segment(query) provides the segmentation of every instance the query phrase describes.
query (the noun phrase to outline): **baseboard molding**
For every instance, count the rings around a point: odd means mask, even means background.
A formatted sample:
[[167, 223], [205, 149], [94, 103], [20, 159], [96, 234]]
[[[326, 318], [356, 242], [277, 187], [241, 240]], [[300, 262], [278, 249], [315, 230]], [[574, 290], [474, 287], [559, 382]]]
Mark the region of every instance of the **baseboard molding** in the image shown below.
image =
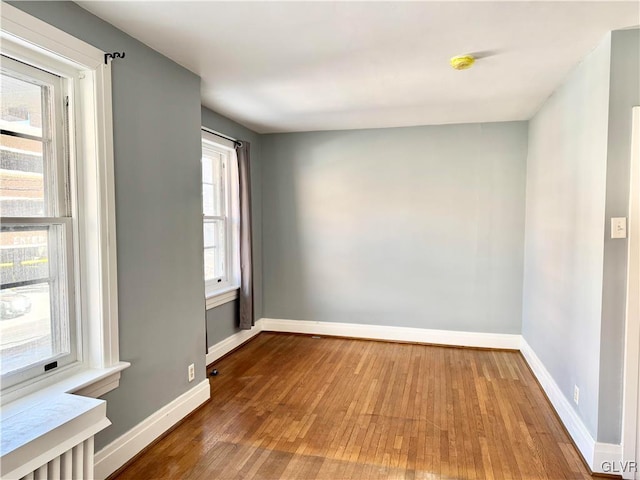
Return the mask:
[[97, 452], [94, 457], [95, 466], [94, 475], [96, 480], [103, 480], [113, 473], [178, 422], [210, 398], [210, 387], [208, 379], [206, 379], [151, 415], [127, 432]]
[[633, 478], [624, 475], [624, 473], [634, 473], [629, 471], [623, 471], [624, 467], [622, 460], [622, 445], [611, 444], [599, 442], [595, 442], [594, 450], [593, 465], [590, 469], [595, 473], [602, 473], [623, 475], [623, 478]]
[[516, 334], [501, 334], [428, 329], [360, 324], [325, 322], [264, 318], [260, 320], [262, 331], [284, 332], [347, 337], [394, 341], [402, 341], [455, 346], [519, 350], [521, 336]]
[[621, 445], [603, 443], [595, 441], [585, 425], [542, 362], [523, 337], [521, 345], [521, 352], [543, 389], [588, 466], [595, 473], [612, 473], [606, 470], [605, 461], [612, 465], [618, 464], [622, 458], [622, 450]]
[[242, 330], [232, 335], [210, 347], [206, 355], [206, 365], [208, 366], [215, 361], [254, 337], [262, 331], [262, 319], [255, 322], [255, 326], [250, 330]]

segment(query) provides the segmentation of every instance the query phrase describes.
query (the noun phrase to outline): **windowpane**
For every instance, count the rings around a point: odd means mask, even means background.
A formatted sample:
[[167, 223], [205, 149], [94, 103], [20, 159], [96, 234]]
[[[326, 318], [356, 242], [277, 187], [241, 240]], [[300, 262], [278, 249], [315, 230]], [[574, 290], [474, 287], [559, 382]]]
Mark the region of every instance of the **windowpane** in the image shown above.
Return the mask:
[[226, 275], [225, 267], [226, 247], [226, 235], [224, 229], [224, 221], [220, 220], [211, 220], [204, 223], [204, 242], [205, 250], [204, 254], [205, 262], [205, 281], [220, 278], [224, 278]]
[[202, 173], [203, 183], [208, 184], [214, 184], [213, 175], [213, 167], [212, 163], [213, 163], [212, 155], [207, 152], [202, 159], [202, 169], [203, 169]]
[[204, 215], [209, 216], [215, 216], [215, 210], [214, 189], [213, 185], [207, 184], [203, 184], [203, 211]]
[[35, 136], [42, 137], [43, 114], [42, 109], [43, 87], [11, 76], [4, 72], [0, 77], [0, 92], [2, 99], [0, 111], [0, 121], [3, 129], [9, 130]]
[[43, 283], [9, 289], [5, 289], [0, 292], [0, 370], [2, 375], [6, 374], [36, 363], [44, 361], [60, 353], [64, 353], [68, 348], [61, 348], [62, 342], [55, 341], [55, 331], [51, 313], [51, 295], [49, 283]]
[[58, 123], [50, 123], [50, 116], [54, 110], [51, 99], [57, 77], [51, 74], [46, 80], [40, 77], [50, 75], [36, 69], [31, 69], [38, 80], [27, 81], [26, 66], [2, 56], [3, 69], [0, 74], [0, 126], [5, 133], [0, 136], [0, 208], [3, 216], [20, 216], [25, 217], [50, 216], [61, 210], [56, 185], [56, 164], [60, 159], [55, 158], [53, 135], [53, 125]]
[[0, 211], [3, 216], [13, 216], [24, 217], [45, 215], [45, 192], [43, 168], [42, 142], [38, 141], [5, 135], [0, 135]]
[[11, 227], [3, 225], [0, 235], [0, 248], [1, 255], [0, 270], [2, 285], [12, 284], [36, 280], [47, 279], [51, 277], [49, 259], [49, 229], [40, 226], [36, 228], [24, 227]]
[[66, 299], [64, 257], [63, 249], [64, 241], [64, 225], [2, 225], [0, 236], [0, 269], [2, 289], [0, 293], [0, 362], [2, 375], [15, 371], [69, 352], [71, 343]]
[[219, 220], [207, 220], [204, 226], [204, 244], [205, 248], [212, 248], [221, 245], [224, 235], [223, 228], [224, 230], [224, 225], [223, 221]]
[[215, 152], [207, 152], [202, 161], [203, 169], [203, 212], [205, 216], [225, 216], [225, 205], [224, 201], [225, 195], [225, 178], [222, 158], [222, 154]]

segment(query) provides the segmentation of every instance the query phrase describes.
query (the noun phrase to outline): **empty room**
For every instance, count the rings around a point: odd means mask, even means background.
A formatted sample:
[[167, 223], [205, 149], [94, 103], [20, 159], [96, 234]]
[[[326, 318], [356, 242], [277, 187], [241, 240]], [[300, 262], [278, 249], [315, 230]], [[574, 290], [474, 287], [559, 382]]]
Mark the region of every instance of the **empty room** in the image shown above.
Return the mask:
[[0, 273], [0, 478], [21, 480], [278, 479], [550, 480], [603, 478], [640, 479], [640, 3], [633, 1], [426, 1], [422, 2], [332, 1], [0, 1]]

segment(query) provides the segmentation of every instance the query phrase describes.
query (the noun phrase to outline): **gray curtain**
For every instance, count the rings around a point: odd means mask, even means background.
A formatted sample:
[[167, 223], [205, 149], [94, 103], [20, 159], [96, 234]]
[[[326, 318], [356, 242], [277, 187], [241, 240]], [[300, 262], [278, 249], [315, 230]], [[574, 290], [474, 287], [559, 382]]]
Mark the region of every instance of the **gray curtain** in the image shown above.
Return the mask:
[[253, 286], [252, 263], [252, 233], [250, 164], [250, 146], [248, 142], [243, 141], [236, 144], [239, 178], [240, 214], [240, 272], [241, 276], [239, 298], [239, 325], [240, 329], [250, 330], [254, 323]]

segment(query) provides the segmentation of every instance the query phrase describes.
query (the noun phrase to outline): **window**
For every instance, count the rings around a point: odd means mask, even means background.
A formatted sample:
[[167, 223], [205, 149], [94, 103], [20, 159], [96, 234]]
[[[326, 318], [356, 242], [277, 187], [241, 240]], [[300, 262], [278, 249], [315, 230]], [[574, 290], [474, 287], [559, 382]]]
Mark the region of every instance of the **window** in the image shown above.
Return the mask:
[[202, 141], [203, 216], [204, 256], [204, 275], [206, 296], [210, 297], [239, 287], [239, 252], [238, 243], [239, 239], [238, 178], [236, 155], [234, 144], [203, 130]]
[[71, 208], [68, 191], [68, 163], [63, 139], [67, 137], [65, 79], [3, 56], [0, 69], [0, 124], [1, 128], [0, 155], [0, 210], [2, 221], [0, 235], [0, 368], [3, 388], [38, 375], [44, 370], [68, 364], [77, 359], [75, 314], [71, 293], [74, 289], [73, 240]]
[[0, 356], [1, 403], [5, 403], [51, 385], [64, 385], [64, 390], [98, 397], [117, 386], [121, 370], [129, 365], [118, 356], [115, 231], [110, 82], [110, 65], [105, 65], [103, 52], [7, 4], [3, 4], [0, 52]]

